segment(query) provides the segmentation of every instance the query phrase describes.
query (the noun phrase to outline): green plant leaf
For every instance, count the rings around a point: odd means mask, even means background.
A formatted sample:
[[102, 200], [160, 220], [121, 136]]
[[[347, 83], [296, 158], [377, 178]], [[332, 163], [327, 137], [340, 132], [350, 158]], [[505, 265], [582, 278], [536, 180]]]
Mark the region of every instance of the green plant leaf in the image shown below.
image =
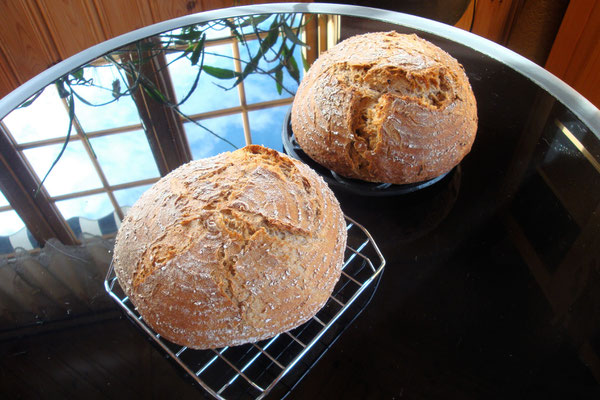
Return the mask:
[[275, 73], [276, 86], [278, 94], [281, 95], [282, 93], [283, 72], [282, 69], [277, 69], [277, 71]]
[[256, 26], [257, 25], [263, 22], [268, 19], [272, 15], [270, 14], [263, 14], [259, 15], [256, 15], [247, 17], [240, 25], [239, 23], [239, 27], [246, 27], [252, 25]]
[[[204, 66], [204, 58], [205, 54], [204, 51], [197, 52], [195, 51], [199, 58], [200, 64], [194, 81], [187, 94], [176, 106], [179, 106], [185, 103], [191, 96], [196, 89]], [[206, 35], [204, 33], [200, 41], [197, 45], [197, 48], [204, 48], [205, 39]], [[197, 59], [191, 61], [196, 63], [192, 65], [196, 65], [198, 63]]]
[[[183, 56], [187, 56], [187, 54], [191, 53], [196, 47], [196, 45], [194, 44], [190, 44], [184, 51], [182, 55]], [[180, 57], [177, 58], [181, 58], [181, 55]]]
[[298, 45], [306, 47], [308, 45], [303, 42], [299, 38], [293, 30], [288, 24], [284, 22], [282, 25], [282, 27], [287, 39], [289, 39], [294, 43]]
[[244, 38], [242, 34], [238, 31], [238, 26], [231, 21], [231, 20], [226, 19], [223, 21], [227, 27], [229, 27], [233, 35], [237, 38], [240, 43], [244, 43]]
[[256, 55], [255, 55], [249, 63], [248, 62], [244, 68], [244, 69], [235, 82], [232, 87], [236, 86], [240, 83], [250, 74], [255, 71], [258, 66], [259, 59], [263, 56], [260, 52]]
[[205, 65], [203, 66], [203, 71], [212, 76], [219, 79], [230, 79], [241, 76], [242, 74], [233, 70], [216, 67]]
[[261, 41], [260, 46], [260, 50], [261, 56], [265, 54], [276, 42], [279, 35], [278, 25], [276, 20], [274, 20], [265, 39]]
[[[275, 45], [279, 36], [279, 26], [276, 19], [274, 20], [270, 27], [269, 31], [266, 37], [262, 40], [258, 38], [260, 45], [257, 53], [246, 67], [243, 74], [242, 81], [250, 73], [254, 72], [258, 66], [260, 59], [265, 56], [268, 51]], [[249, 66], [251, 69], [247, 75], [246, 70]], [[278, 57], [278, 54], [275, 56]], [[270, 62], [269, 60], [266, 61]]]
[[155, 87], [144, 82], [142, 82], [142, 86], [148, 95], [158, 102], [162, 104], [167, 104], [169, 103], [165, 96]]
[[302, 61], [304, 69], [305, 72], [309, 70], [310, 66], [307, 59], [306, 58], [304, 52], [301, 52]]
[[200, 58], [202, 52], [204, 51], [205, 36], [203, 33], [203, 35], [195, 46], [194, 50], [190, 58], [192, 65], [197, 65], [198, 62]]
[[235, 82], [232, 87], [236, 86], [246, 78], [249, 74], [253, 73], [257, 69], [259, 61], [272, 46], [276, 43], [278, 36], [278, 27], [277, 22], [278, 21], [274, 20], [268, 33], [264, 40], [260, 41], [259, 49], [256, 55], [246, 65], [244, 69]]
[[288, 72], [293, 79], [299, 84], [300, 77], [298, 65], [293, 55], [293, 53], [286, 45], [283, 50], [283, 54], [284, 58], [283, 62]]
[[19, 106], [19, 108], [24, 108], [29, 106], [42, 94], [44, 89], [41, 90], [31, 97], [29, 99]]
[[84, 80], [84, 71], [83, 67], [71, 72], [71, 74], [75, 79], [80, 80]]
[[296, 61], [294, 57], [290, 57], [285, 64], [286, 68], [294, 80], [298, 83], [300, 83], [300, 78], [299, 69]]

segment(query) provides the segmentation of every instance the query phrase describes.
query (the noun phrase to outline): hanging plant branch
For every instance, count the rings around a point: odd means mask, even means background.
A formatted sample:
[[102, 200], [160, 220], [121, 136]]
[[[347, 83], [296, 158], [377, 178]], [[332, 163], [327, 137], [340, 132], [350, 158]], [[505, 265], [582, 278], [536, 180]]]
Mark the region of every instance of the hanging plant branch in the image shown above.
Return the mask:
[[[67, 101], [69, 124], [62, 148], [39, 184], [36, 195], [64, 153], [70, 141], [75, 120], [75, 99], [90, 107], [100, 107], [108, 105], [138, 90], [142, 90], [155, 101], [171, 109], [181, 118], [202, 128], [215, 137], [236, 149], [238, 148], [234, 143], [191, 118], [180, 110], [180, 106], [186, 103], [197, 89], [203, 72], [208, 76], [220, 80], [234, 80], [230, 87], [214, 84], [225, 90], [231, 90], [253, 74], [269, 76], [274, 80], [277, 92], [281, 95], [284, 91], [291, 95], [295, 93], [284, 86], [284, 69], [295, 82], [300, 82], [300, 72], [294, 53], [297, 46], [304, 47], [308, 46], [300, 38], [299, 33], [302, 28], [303, 14], [272, 14], [253, 15], [220, 20], [184, 27], [178, 32], [169, 32], [159, 35], [159, 41], [140, 41], [131, 46], [126, 46], [103, 57], [107, 63], [115, 66], [120, 78], [113, 79], [109, 88], [96, 84], [93, 79], [85, 79], [85, 70], [100, 67], [89, 65], [79, 68], [59, 79], [55, 83], [59, 96]], [[173, 63], [185, 58], [189, 60], [191, 66], [198, 69], [189, 89], [179, 102], [171, 100], [157, 88], [150, 78], [142, 73], [142, 66], [152, 61], [155, 56], [166, 53], [181, 53], [168, 63], [151, 72], [156, 75]], [[243, 59], [207, 51], [207, 31], [227, 30], [244, 48], [248, 58]], [[111, 93], [111, 99], [96, 104], [78, 93], [77, 87], [94, 87]], [[242, 72], [206, 64], [207, 55], [239, 61], [243, 66]], [[43, 92], [42, 89], [19, 107], [27, 107], [35, 102]], [[128, 58], [125, 62], [117, 60], [118, 56], [132, 54], [136, 55], [135, 59]], [[278, 64], [269, 70], [260, 66], [263, 61], [268, 64]], [[258, 26], [266, 22], [273, 18], [268, 27], [264, 29]], [[258, 45], [253, 51], [250, 43], [255, 40]], [[82, 132], [84, 141], [90, 142], [86, 134]], [[295, 27], [298, 16], [301, 23]], [[251, 32], [244, 32], [251, 27]]]
[[182, 117], [188, 121], [203, 129], [212, 135], [216, 137], [225, 142], [235, 149], [238, 149], [239, 147], [227, 139], [217, 134], [213, 131], [205, 126], [196, 121], [192, 119], [188, 116], [180, 111], [178, 108], [174, 108], [175, 112]]
[[176, 106], [179, 106], [185, 103], [190, 97], [196, 89], [204, 66], [204, 62], [205, 52], [204, 50], [206, 35], [207, 34], [203, 33], [199, 42], [195, 44], [192, 52], [190, 58], [191, 64], [194, 66], [198, 64], [198, 61], [201, 61], [194, 81], [190, 89], [187, 94]]
[[[70, 140], [75, 114], [74, 96], [72, 94], [68, 96], [68, 106], [69, 124], [66, 137], [62, 147], [57, 156], [40, 182], [33, 197], [37, 197], [44, 183], [53, 169], [56, 165], [64, 153]], [[56, 82], [57, 87], [61, 87], [62, 83]]]
[[45, 89], [42, 89], [35, 94], [17, 108], [23, 108], [27, 107], [32, 104], [40, 97], [44, 90]]

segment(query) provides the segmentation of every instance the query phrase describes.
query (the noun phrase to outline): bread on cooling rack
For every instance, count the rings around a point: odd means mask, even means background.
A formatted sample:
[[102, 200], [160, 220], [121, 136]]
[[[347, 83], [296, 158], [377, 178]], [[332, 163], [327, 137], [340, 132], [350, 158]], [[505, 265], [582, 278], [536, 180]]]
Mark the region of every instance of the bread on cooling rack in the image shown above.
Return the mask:
[[435, 45], [414, 35], [406, 35], [393, 32], [378, 32], [355, 36], [341, 42], [320, 56], [310, 68], [300, 85], [293, 104], [291, 118], [293, 132], [299, 145], [315, 161], [343, 176], [373, 182], [405, 184], [428, 180], [447, 172], [457, 165], [471, 149], [477, 131], [477, 114], [475, 98], [463, 68], [453, 57]]
[[148, 325], [164, 337], [175, 343], [197, 349], [214, 348], [241, 344], [265, 339], [298, 326], [314, 316], [326, 302], [340, 276], [346, 242], [346, 224], [338, 202], [331, 191], [319, 176], [307, 166], [280, 153], [260, 146], [252, 145], [233, 152], [191, 162], [176, 169], [160, 180], [142, 196], [129, 211], [117, 235], [114, 251], [114, 267], [120, 284]]

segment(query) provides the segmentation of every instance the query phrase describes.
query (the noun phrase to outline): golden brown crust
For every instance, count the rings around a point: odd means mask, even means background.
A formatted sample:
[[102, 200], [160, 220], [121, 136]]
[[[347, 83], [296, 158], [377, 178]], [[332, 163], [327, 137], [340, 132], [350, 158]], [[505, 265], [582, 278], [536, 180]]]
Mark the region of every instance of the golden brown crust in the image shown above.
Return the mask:
[[340, 43], [321, 55], [309, 70], [300, 85], [293, 104], [291, 118], [293, 131], [300, 146], [314, 160], [341, 175], [368, 181], [401, 184], [423, 181], [440, 175], [452, 169], [471, 149], [477, 129], [477, 114], [475, 98], [463, 68], [454, 58], [436, 46], [414, 35], [405, 35], [394, 32], [379, 32], [355, 36]]
[[345, 222], [338, 203], [331, 191], [319, 176], [305, 165], [275, 151], [258, 146], [249, 146], [234, 152], [192, 162], [173, 171], [148, 190], [129, 211], [117, 235], [114, 253], [114, 267], [121, 285], [147, 323], [161, 335], [176, 343], [193, 348], [212, 348], [257, 341], [294, 328], [309, 319], [324, 305], [340, 275], [346, 241]]

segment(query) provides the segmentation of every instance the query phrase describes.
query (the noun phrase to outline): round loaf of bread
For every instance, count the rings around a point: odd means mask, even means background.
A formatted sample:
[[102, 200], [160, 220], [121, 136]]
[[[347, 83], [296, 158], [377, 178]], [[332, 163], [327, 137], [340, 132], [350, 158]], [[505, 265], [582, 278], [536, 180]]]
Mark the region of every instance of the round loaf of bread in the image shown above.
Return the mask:
[[406, 35], [395, 32], [377, 32], [352, 37], [341, 42], [321, 55], [310, 68], [301, 83], [292, 106], [291, 121], [296, 140], [306, 154], [317, 162], [343, 176], [373, 182], [400, 184], [420, 182], [442, 175], [456, 166], [471, 149], [477, 131], [477, 112], [475, 98], [463, 68], [453, 57], [435, 45], [414, 35]]
[[277, 152], [260, 146], [252, 145], [239, 150], [191, 162], [176, 169], [161, 179], [140, 197], [127, 214], [118, 232], [114, 249], [113, 264], [120, 284], [148, 325], [164, 337], [175, 343], [198, 349], [215, 348], [253, 342], [271, 337], [300, 325], [314, 316], [326, 302], [340, 276], [346, 242], [346, 224], [338, 202], [329, 188], [315, 172], [304, 164]]

